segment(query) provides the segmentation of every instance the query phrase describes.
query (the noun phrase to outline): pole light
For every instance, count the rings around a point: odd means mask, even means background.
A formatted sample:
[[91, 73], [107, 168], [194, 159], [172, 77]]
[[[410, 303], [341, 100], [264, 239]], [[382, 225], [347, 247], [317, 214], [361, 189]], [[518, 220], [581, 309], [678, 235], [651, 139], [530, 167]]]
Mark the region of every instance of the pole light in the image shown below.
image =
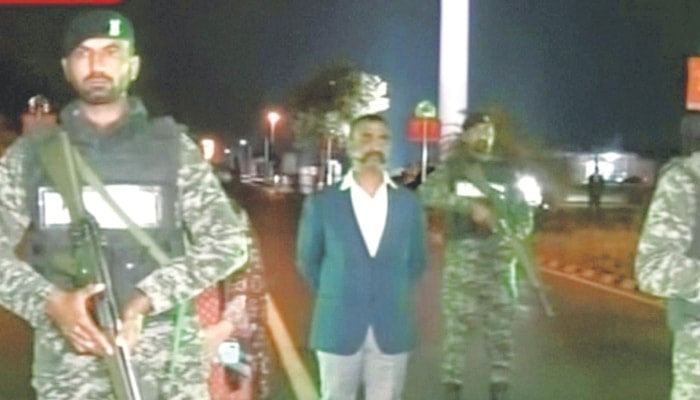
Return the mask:
[[251, 169], [250, 165], [252, 157], [249, 154], [248, 140], [244, 139], [239, 139], [238, 145], [239, 147], [238, 155], [239, 159], [239, 166], [242, 176], [248, 176]]
[[270, 138], [271, 144], [274, 144], [275, 134], [275, 126], [278, 121], [279, 121], [281, 117], [279, 113], [274, 111], [270, 111], [267, 115], [267, 118], [270, 124]]
[[274, 145], [275, 131], [275, 127], [277, 123], [281, 118], [281, 116], [278, 112], [274, 111], [267, 112], [267, 119], [270, 125], [270, 129], [269, 134], [265, 139], [265, 158], [266, 172], [268, 175], [272, 173], [272, 167], [270, 161], [270, 156], [271, 146]]

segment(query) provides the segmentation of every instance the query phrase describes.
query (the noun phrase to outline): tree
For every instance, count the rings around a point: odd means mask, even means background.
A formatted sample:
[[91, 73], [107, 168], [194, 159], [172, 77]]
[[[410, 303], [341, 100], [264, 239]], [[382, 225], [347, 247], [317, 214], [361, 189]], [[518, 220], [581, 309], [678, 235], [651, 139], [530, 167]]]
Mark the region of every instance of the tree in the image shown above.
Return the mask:
[[380, 112], [389, 108], [389, 100], [387, 96], [387, 83], [378, 76], [369, 74], [347, 63], [337, 63], [323, 68], [310, 79], [295, 90], [290, 103], [292, 115], [291, 127], [296, 141], [302, 148], [325, 149], [325, 160], [329, 159], [332, 151], [328, 143], [336, 142], [342, 148], [349, 132], [349, 125], [352, 120], [360, 115]]

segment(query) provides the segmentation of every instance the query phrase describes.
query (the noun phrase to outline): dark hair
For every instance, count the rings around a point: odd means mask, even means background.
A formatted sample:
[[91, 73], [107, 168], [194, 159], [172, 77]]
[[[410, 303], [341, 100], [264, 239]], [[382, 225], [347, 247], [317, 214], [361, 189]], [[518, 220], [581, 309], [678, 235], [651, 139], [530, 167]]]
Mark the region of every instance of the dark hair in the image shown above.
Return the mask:
[[488, 114], [480, 112], [469, 112], [466, 117], [462, 125], [462, 130], [464, 131], [476, 125], [483, 123], [493, 123], [492, 118]]

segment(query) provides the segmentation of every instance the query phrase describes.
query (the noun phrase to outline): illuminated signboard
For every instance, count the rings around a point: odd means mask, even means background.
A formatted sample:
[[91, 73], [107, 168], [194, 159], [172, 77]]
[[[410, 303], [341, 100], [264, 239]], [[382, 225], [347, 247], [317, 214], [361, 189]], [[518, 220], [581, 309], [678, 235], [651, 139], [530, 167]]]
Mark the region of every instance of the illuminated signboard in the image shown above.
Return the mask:
[[700, 57], [689, 57], [687, 61], [687, 76], [686, 99], [686, 108], [689, 110], [700, 111]]

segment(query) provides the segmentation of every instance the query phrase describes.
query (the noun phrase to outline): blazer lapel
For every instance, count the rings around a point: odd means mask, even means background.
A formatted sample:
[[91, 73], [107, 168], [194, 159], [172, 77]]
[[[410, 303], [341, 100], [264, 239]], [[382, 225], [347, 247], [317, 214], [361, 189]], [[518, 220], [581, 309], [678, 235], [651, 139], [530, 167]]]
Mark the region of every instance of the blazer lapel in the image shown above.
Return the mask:
[[387, 186], [387, 212], [385, 224], [380, 240], [376, 256], [378, 258], [381, 254], [386, 246], [390, 245], [390, 239], [395, 237], [395, 233], [394, 222], [396, 219], [397, 214], [396, 205], [396, 199], [394, 195], [394, 190], [391, 186]]
[[350, 193], [350, 190], [339, 191], [339, 202], [338, 213], [340, 229], [348, 233], [349, 234], [347, 239], [351, 240], [354, 246], [358, 246], [364, 249], [369, 257], [369, 253], [356, 217], [354, 210]]

